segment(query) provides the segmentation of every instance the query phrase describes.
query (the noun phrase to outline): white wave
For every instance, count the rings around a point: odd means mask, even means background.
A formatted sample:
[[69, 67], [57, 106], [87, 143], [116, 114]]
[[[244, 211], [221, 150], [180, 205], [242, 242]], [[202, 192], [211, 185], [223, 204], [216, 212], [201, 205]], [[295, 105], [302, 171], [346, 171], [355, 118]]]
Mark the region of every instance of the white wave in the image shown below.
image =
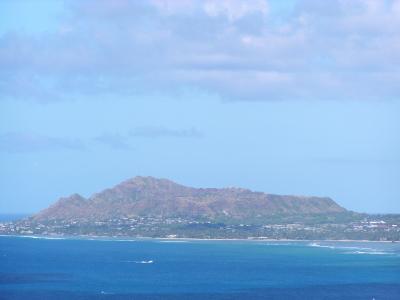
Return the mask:
[[90, 237], [82, 236], [84, 237], [78, 237], [75, 239], [84, 240], [92, 241], [109, 242], [136, 242], [140, 240], [135, 239], [119, 239], [111, 237], [94, 236]]
[[299, 244], [293, 243], [283, 243], [267, 242], [263, 242], [260, 244], [267, 246], [292, 246], [297, 245]]
[[348, 254], [358, 254], [377, 255], [394, 255], [395, 253], [389, 251], [385, 251], [381, 249], [373, 248], [369, 247], [353, 246], [331, 245], [327, 245], [316, 243], [311, 243], [306, 246], [314, 247], [325, 248], [342, 251], [347, 251], [341, 253]]
[[346, 254], [359, 254], [376, 255], [392, 255], [394, 254], [390, 252], [378, 251], [353, 251], [351, 252], [346, 252]]
[[311, 243], [307, 245], [313, 247], [327, 248], [331, 249], [348, 250], [359, 250], [374, 251], [378, 249], [376, 249], [367, 247], [351, 246], [333, 245], [326, 245], [315, 243]]
[[163, 243], [187, 243], [190, 241], [184, 240], [161, 240], [158, 242]]
[[323, 245], [316, 243], [312, 243], [308, 244], [308, 246], [313, 247], [324, 248], [335, 249], [338, 247], [327, 245]]
[[53, 240], [65, 240], [68, 238], [60, 237], [55, 237], [43, 236], [39, 236], [23, 235], [15, 235], [14, 237], [26, 238], [35, 239]]

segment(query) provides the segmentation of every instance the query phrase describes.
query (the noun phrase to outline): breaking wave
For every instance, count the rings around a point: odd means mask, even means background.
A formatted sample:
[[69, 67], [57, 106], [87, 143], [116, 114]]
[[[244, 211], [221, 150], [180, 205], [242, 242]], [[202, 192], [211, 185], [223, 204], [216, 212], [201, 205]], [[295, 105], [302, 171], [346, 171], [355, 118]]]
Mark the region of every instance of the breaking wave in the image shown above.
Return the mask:
[[370, 255], [395, 255], [399, 254], [394, 251], [369, 247], [361, 246], [349, 246], [334, 244], [335, 245], [329, 244], [325, 244], [313, 242], [306, 245], [312, 247], [325, 248], [342, 251], [343, 254], [351, 254]]

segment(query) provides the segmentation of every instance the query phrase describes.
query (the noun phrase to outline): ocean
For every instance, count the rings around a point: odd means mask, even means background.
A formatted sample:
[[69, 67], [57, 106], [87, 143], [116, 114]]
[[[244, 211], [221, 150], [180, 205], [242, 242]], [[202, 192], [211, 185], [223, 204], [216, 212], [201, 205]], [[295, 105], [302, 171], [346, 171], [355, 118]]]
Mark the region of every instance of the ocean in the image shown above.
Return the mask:
[[216, 299], [291, 299], [362, 299], [373, 300], [387, 299], [400, 300], [400, 243], [352, 242], [289, 242], [233, 241], [161, 240], [152, 239], [130, 240], [102, 239], [60, 239], [0, 236], [0, 299], [135, 299], [139, 300], [168, 299]]

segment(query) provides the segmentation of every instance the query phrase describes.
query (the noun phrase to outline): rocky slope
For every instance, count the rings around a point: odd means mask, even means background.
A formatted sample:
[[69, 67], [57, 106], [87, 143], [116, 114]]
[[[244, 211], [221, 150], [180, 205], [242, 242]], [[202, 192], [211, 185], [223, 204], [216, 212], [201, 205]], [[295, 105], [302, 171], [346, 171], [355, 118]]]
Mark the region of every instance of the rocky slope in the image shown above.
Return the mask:
[[77, 194], [73, 194], [69, 197], [59, 199], [55, 204], [33, 216], [32, 219], [36, 221], [57, 220], [72, 220], [76, 219], [97, 220], [135, 216], [145, 216], [197, 218], [215, 219], [219, 218], [246, 219], [257, 217], [261, 218], [279, 214], [318, 214], [343, 212], [347, 211], [329, 198], [317, 197], [289, 196], [267, 194], [260, 192], [254, 192], [247, 189], [237, 188], [193, 188], [184, 186], [165, 179], [159, 179], [151, 177], [135, 177], [94, 195], [87, 199]]

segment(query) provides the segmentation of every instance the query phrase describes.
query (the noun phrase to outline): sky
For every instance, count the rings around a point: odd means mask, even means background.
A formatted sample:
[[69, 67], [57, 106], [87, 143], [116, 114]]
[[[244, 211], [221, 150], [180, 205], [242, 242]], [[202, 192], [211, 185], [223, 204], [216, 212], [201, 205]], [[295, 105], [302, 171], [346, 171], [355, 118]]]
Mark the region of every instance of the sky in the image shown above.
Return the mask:
[[168, 178], [182, 184], [197, 187], [240, 187], [277, 194], [329, 196], [347, 209], [371, 213], [400, 213], [400, 0], [286, 0], [202, 0], [150, 0], [146, 1], [102, 0], [65, 1], [61, 0], [1, 0], [0, 5], [0, 213], [33, 213], [45, 208], [60, 197], [78, 193], [86, 197], [137, 175]]

